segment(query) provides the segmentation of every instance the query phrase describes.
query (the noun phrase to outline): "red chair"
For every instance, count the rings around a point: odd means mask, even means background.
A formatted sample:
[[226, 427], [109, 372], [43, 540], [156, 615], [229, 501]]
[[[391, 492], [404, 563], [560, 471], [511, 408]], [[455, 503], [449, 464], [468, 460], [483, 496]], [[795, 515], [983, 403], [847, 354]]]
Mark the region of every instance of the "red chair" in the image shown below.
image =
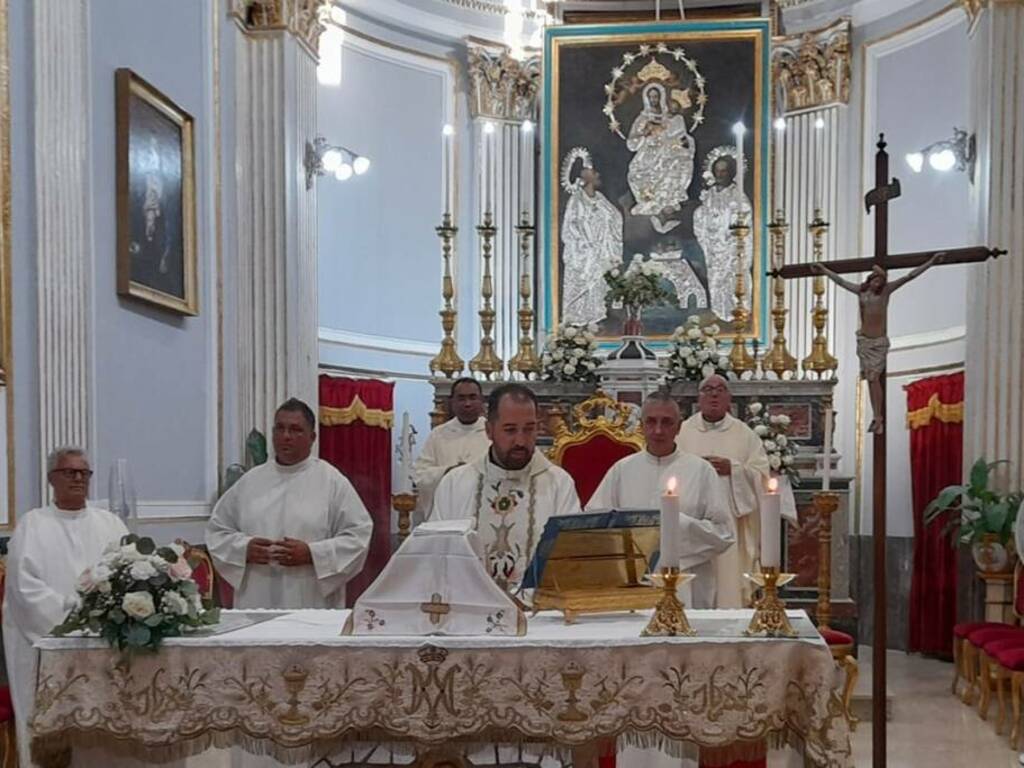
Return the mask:
[[[969, 631], [963, 644], [965, 657], [972, 661], [977, 658], [977, 678], [980, 682], [979, 716], [986, 720], [993, 684], [997, 692], [999, 709], [995, 732], [1001, 733], [1007, 715], [1004, 697], [1004, 691], [1008, 682], [1012, 700], [1016, 684], [1016, 709], [1011, 730], [1011, 739], [1015, 745], [1019, 739], [1020, 721], [1020, 679], [1014, 676], [1024, 670], [1017, 657], [1024, 651], [1024, 627], [1005, 624], [989, 624]], [[1019, 561], [1014, 568], [1013, 611], [1018, 622], [1024, 615], [1024, 568]]]
[[[16, 732], [13, 705], [9, 686], [3, 684], [0, 688], [0, 747], [2, 747], [2, 756], [0, 756], [0, 764], [4, 768], [16, 768], [18, 762], [17, 755]], [[0, 617], [2, 617], [2, 611], [6, 572], [6, 563], [4, 557], [0, 557]]]
[[203, 600], [211, 602], [218, 607], [230, 609], [233, 604], [233, 589], [227, 581], [218, 576], [212, 559], [204, 545], [192, 545], [181, 539], [175, 541], [185, 549], [184, 556], [192, 570], [192, 576], [196, 583]]
[[572, 430], [566, 423], [563, 410], [556, 407], [549, 411], [549, 429], [555, 441], [547, 453], [551, 461], [566, 470], [574, 480], [581, 506], [585, 506], [607, 472], [616, 461], [644, 449], [644, 438], [638, 426], [628, 426], [633, 410], [629, 405], [613, 400], [599, 390], [590, 398], [572, 407]]

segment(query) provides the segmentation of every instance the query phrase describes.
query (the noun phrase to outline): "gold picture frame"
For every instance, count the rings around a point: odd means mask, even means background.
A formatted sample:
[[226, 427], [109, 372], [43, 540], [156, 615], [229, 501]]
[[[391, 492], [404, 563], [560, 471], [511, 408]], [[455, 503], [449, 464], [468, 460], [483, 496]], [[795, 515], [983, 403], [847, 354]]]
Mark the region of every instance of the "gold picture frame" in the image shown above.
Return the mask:
[[129, 69], [119, 68], [115, 72], [116, 105], [117, 294], [185, 315], [199, 315], [197, 266], [194, 136], [194, 119], [159, 90]]

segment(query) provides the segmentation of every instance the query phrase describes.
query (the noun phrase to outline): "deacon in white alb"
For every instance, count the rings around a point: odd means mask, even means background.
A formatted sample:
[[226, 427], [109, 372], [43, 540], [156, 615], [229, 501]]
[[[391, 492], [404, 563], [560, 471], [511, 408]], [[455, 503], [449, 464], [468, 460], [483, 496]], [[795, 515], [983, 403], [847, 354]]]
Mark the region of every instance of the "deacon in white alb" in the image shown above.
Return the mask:
[[60, 623], [77, 603], [76, 585], [83, 572], [97, 563], [108, 545], [118, 543], [128, 532], [122, 521], [110, 512], [86, 505], [92, 471], [84, 451], [77, 448], [61, 448], [51, 454], [47, 462], [48, 479], [53, 488], [53, 504], [30, 511], [19, 519], [8, 546], [7, 571], [3, 608], [3, 629], [4, 649], [15, 714], [20, 765], [29, 768], [35, 765], [30, 758], [30, 737], [27, 724], [32, 712], [35, 693], [37, 655], [31, 645]]
[[[760, 549], [760, 501], [765, 480], [770, 475], [770, 465], [761, 440], [747, 425], [729, 413], [732, 400], [726, 379], [713, 374], [700, 383], [698, 391], [699, 412], [684, 422], [677, 441], [681, 450], [701, 456], [713, 465], [731, 510], [731, 521], [738, 545], [717, 558], [718, 597], [716, 608], [739, 608], [749, 605], [752, 589], [742, 574], [754, 572]], [[783, 514], [795, 519], [795, 509], [785, 504]]]
[[696, 574], [691, 584], [691, 605], [696, 608], [712, 608], [715, 602], [715, 556], [732, 547], [734, 540], [730, 527], [728, 502], [722, 493], [712, 466], [701, 458], [679, 450], [674, 443], [682, 422], [678, 404], [667, 393], [657, 392], [648, 396], [642, 408], [641, 419], [646, 441], [646, 450], [621, 459], [611, 467], [587, 505], [588, 510], [620, 508], [637, 508], [658, 509], [668, 478], [677, 478], [681, 505], [680, 536], [681, 570]]
[[219, 572], [235, 588], [235, 608], [344, 608], [346, 582], [361, 569], [367, 553], [373, 524], [360, 498], [349, 480], [330, 464], [310, 454], [315, 438], [315, 418], [308, 404], [293, 398], [281, 405], [275, 415], [273, 431], [274, 459], [247, 472], [216, 504], [206, 531], [206, 544]]
[[580, 513], [580, 507], [574, 484], [570, 476], [534, 449], [539, 428], [537, 399], [530, 389], [520, 384], [511, 383], [498, 387], [489, 395], [486, 429], [491, 445], [489, 451], [473, 462], [449, 472], [442, 480], [435, 494], [431, 520], [473, 518], [485, 550], [485, 566], [500, 585], [513, 592], [517, 590], [549, 517]]
[[414, 477], [417, 494], [417, 508], [421, 515], [421, 519], [429, 514], [432, 508], [433, 496], [439, 482], [450, 470], [479, 458], [487, 452], [490, 442], [487, 436], [483, 414], [484, 402], [480, 384], [475, 378], [463, 377], [454, 381], [450, 389], [449, 410], [455, 414], [453, 418], [431, 431], [421, 452], [414, 465]]

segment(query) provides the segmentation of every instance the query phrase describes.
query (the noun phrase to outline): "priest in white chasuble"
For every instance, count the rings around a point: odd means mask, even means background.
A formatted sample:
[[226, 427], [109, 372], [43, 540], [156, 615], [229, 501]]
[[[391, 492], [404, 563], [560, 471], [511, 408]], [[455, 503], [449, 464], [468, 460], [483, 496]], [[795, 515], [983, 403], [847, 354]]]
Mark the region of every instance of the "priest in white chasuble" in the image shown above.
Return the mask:
[[315, 440], [315, 417], [309, 406], [293, 397], [276, 411], [272, 437], [274, 459], [247, 472], [216, 504], [208, 524], [205, 539], [218, 571], [235, 588], [235, 608], [344, 608], [346, 582], [360, 570], [367, 555], [373, 523], [352, 483], [330, 464], [310, 454]]
[[414, 465], [414, 478], [417, 494], [417, 508], [424, 517], [431, 512], [434, 493], [440, 480], [451, 470], [474, 460], [486, 453], [490, 445], [483, 415], [484, 401], [480, 384], [475, 378], [463, 377], [454, 381], [450, 390], [449, 405], [453, 418], [431, 431]]
[[727, 381], [722, 376], [712, 375], [701, 381], [698, 391], [698, 412], [684, 422], [677, 441], [681, 450], [703, 457], [713, 466], [730, 509], [730, 521], [738, 544], [717, 558], [716, 565], [718, 592], [716, 608], [739, 608], [749, 605], [751, 590], [742, 574], [754, 571], [760, 548], [760, 500], [764, 483], [770, 472], [769, 460], [759, 437], [744, 423], [729, 413], [732, 400]]
[[666, 393], [658, 392], [648, 396], [642, 408], [641, 421], [646, 441], [645, 451], [621, 459], [611, 467], [588, 503], [588, 510], [620, 508], [657, 508], [669, 477], [675, 477], [678, 484], [681, 507], [680, 535], [681, 569], [696, 574], [692, 583], [690, 604], [696, 608], [712, 608], [715, 603], [715, 557], [733, 546], [734, 541], [728, 504], [713, 468], [707, 461], [678, 449], [675, 442], [681, 426], [681, 416], [678, 404]]
[[3, 635], [5, 656], [15, 714], [20, 765], [25, 768], [36, 765], [30, 759], [30, 736], [27, 724], [32, 713], [35, 695], [37, 654], [32, 647], [34, 642], [60, 624], [77, 602], [76, 586], [82, 574], [98, 563], [108, 545], [117, 544], [128, 532], [122, 521], [110, 512], [87, 505], [87, 497], [92, 473], [87, 456], [80, 448], [64, 448], [54, 451], [48, 459], [47, 476], [53, 490], [53, 503], [29, 512], [19, 519], [8, 547], [7, 568], [3, 608]]
[[496, 581], [511, 592], [518, 589], [549, 517], [579, 513], [581, 508], [571, 476], [534, 449], [539, 428], [537, 396], [525, 385], [511, 383], [496, 388], [488, 398], [486, 433], [491, 442], [488, 451], [471, 463], [453, 470], [442, 479], [435, 494], [431, 520], [473, 518], [485, 551], [485, 566]]

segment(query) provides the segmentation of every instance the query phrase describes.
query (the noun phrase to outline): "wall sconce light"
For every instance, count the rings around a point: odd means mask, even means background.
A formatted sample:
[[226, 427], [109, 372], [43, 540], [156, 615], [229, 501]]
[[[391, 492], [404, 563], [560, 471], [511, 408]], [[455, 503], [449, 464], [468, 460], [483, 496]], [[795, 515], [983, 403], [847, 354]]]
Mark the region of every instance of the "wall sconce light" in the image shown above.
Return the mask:
[[916, 152], [905, 154], [906, 162], [915, 173], [921, 173], [926, 157], [930, 167], [937, 171], [944, 172], [954, 169], [967, 172], [969, 179], [973, 181], [976, 152], [975, 135], [958, 128], [954, 128], [953, 138], [935, 142]]
[[355, 175], [363, 175], [369, 170], [371, 163], [370, 159], [342, 145], [331, 145], [323, 136], [318, 136], [311, 141], [306, 141], [304, 163], [306, 174], [306, 189], [311, 189], [316, 177], [331, 173], [340, 181], [344, 181]]

